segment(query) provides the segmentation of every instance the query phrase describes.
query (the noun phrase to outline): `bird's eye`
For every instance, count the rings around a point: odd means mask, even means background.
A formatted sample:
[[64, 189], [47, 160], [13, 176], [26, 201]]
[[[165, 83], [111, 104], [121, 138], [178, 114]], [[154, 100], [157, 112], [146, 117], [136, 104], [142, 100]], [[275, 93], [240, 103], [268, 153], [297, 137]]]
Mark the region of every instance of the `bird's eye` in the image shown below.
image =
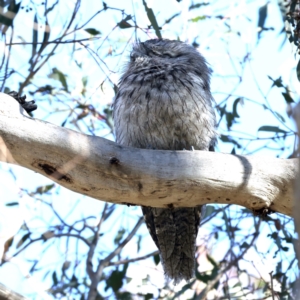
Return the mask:
[[136, 55], [133, 53], [131, 53], [130, 56], [130, 61], [134, 62], [136, 58]]
[[163, 56], [165, 58], [173, 58], [173, 56], [168, 53], [163, 53], [162, 57]]
[[147, 54], [152, 57], [167, 58], [172, 58], [172, 55], [171, 54], [167, 52], [163, 52], [159, 49], [148, 49], [148, 50]]

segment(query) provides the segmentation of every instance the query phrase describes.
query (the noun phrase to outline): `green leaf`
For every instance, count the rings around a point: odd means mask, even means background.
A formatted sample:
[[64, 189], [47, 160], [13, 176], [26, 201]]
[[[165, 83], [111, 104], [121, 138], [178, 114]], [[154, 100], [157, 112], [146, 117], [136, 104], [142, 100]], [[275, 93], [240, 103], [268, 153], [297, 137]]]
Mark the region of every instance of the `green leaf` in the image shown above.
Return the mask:
[[275, 240], [278, 238], [278, 233], [276, 232], [271, 233], [273, 234], [269, 234], [266, 236], [270, 237]]
[[19, 13], [18, 12], [22, 1], [20, 1], [19, 5], [18, 3], [17, 5], [15, 0], [12, 0], [10, 3], [9, 8], [8, 6], [8, 11], [13, 12], [15, 14]]
[[249, 248], [249, 244], [247, 242], [243, 242], [244, 243], [240, 246], [241, 250], [243, 248]]
[[266, 4], [260, 7], [259, 10], [258, 24], [257, 26], [262, 29], [263, 27], [264, 29], [264, 25], [267, 17], [268, 3], [266, 3]]
[[92, 243], [94, 241], [95, 237], [94, 233], [93, 235], [92, 235], [85, 239], [89, 242]]
[[150, 7], [149, 9], [145, 0], [143, 0], [143, 4], [149, 20], [152, 26], [153, 27], [158, 38], [162, 38], [162, 37], [159, 26], [158, 25], [156, 18], [152, 9]]
[[82, 83], [85, 88], [87, 85], [88, 80], [88, 76], [84, 76], [83, 78], [82, 76]]
[[[209, 262], [213, 265], [213, 269], [211, 272], [201, 273], [196, 269], [196, 278], [205, 283], [207, 283], [212, 280], [218, 275], [219, 271], [219, 267], [217, 263], [215, 261], [211, 256], [207, 255], [207, 258]], [[218, 281], [214, 286], [214, 288], [217, 288], [219, 283]]]
[[12, 0], [9, 5], [6, 13], [4, 14], [0, 14], [0, 24], [6, 25], [8, 27], [2, 30], [2, 32], [4, 35], [7, 29], [7, 28], [13, 26], [13, 22], [18, 12], [22, 1], [20, 1], [17, 5], [15, 0]]
[[52, 71], [52, 73], [48, 75], [48, 77], [56, 80], [60, 81], [62, 85], [68, 93], [68, 87], [66, 77], [63, 73], [56, 68], [53, 68]]
[[34, 95], [35, 93], [39, 93], [37, 92], [44, 94], [42, 95], [47, 95], [51, 94], [49, 95], [53, 94], [54, 87], [50, 85], [44, 85], [46, 86], [42, 86], [38, 88], [35, 92], [30, 92], [31, 95]]
[[123, 285], [123, 280], [126, 274], [127, 269], [128, 267], [128, 263], [123, 265], [123, 270], [119, 271], [120, 270], [114, 270], [111, 274], [106, 281], [106, 285], [105, 290], [106, 291], [110, 288], [112, 288], [114, 292], [117, 292]]
[[137, 252], [139, 252], [141, 248], [141, 246], [142, 236], [138, 235], [137, 248]]
[[[213, 265], [213, 269], [210, 271], [203, 273], [198, 272], [198, 268], [196, 268], [196, 278], [205, 283], [208, 283], [209, 281], [215, 279], [219, 272], [219, 267], [215, 260], [211, 257], [212, 256], [207, 255], [206, 256], [209, 262]], [[215, 288], [217, 288], [219, 283], [217, 282], [214, 287]]]
[[165, 20], [165, 24], [167, 24], [171, 22], [172, 20], [180, 15], [180, 13], [177, 13], [175, 14], [168, 19]]
[[197, 271], [196, 272], [196, 278], [201, 281], [207, 284], [210, 279], [210, 275], [209, 275], [205, 273], [204, 274]]
[[210, 263], [215, 267], [218, 267], [218, 265], [213, 258], [209, 255], [207, 255], [207, 258]]
[[207, 19], [206, 18], [206, 16], [200, 16], [190, 19], [191, 22], [198, 22], [199, 21]]
[[286, 122], [283, 116], [278, 113], [279, 112], [274, 112], [276, 116], [277, 116], [279, 120], [285, 123]]
[[70, 282], [74, 288], [74, 286], [78, 286], [78, 280], [76, 276], [75, 275], [74, 273], [73, 275]]
[[241, 148], [241, 145], [230, 136], [222, 135], [221, 134], [220, 138], [223, 142], [227, 143], [231, 143], [237, 146], [237, 148]]
[[272, 28], [265, 28], [265, 22], [267, 17], [268, 9], [268, 3], [269, 5], [268, 1], [267, 3], [259, 8], [258, 18], [257, 31], [258, 32], [257, 35], [258, 42], [260, 41], [261, 35], [263, 31], [269, 30]]
[[89, 33], [89, 34], [94, 36], [102, 34], [101, 33], [101, 32], [93, 28], [88, 28], [83, 30], [85, 30], [85, 31]]
[[282, 228], [282, 232], [283, 232], [285, 237], [284, 240], [288, 243], [293, 243], [294, 241], [293, 237], [288, 231], [287, 232], [283, 226]]
[[14, 236], [11, 237], [7, 240], [5, 241], [4, 248], [4, 252], [7, 252], [10, 247], [12, 244], [14, 240]]
[[155, 254], [154, 256], [153, 254], [153, 258], [156, 265], [158, 265], [160, 261], [160, 258], [159, 254]]
[[45, 49], [48, 44], [48, 43], [50, 36], [51, 29], [47, 19], [46, 19], [45, 23], [43, 39], [41, 46], [38, 52], [41, 54], [44, 49]]
[[83, 78], [82, 76], [82, 81], [83, 87], [81, 93], [84, 97], [86, 94], [87, 89], [86, 88], [88, 80], [88, 78], [89, 77], [85, 76]]
[[36, 54], [37, 50], [38, 34], [38, 21], [37, 14], [35, 14], [34, 17], [33, 25], [33, 29], [32, 46], [32, 52], [31, 56], [30, 61], [31, 62], [33, 58]]
[[282, 94], [285, 99], [287, 103], [294, 103], [294, 101], [292, 97], [290, 95], [288, 91], [286, 92], [282, 92]]
[[273, 85], [271, 86], [284, 87], [283, 83], [282, 85], [282, 80], [281, 76], [275, 80], [271, 77], [269, 75], [268, 77], [272, 82], [273, 80]]
[[226, 114], [227, 128], [230, 129], [234, 123], [236, 123], [234, 119], [235, 119], [234, 115], [232, 113], [228, 112]]
[[274, 132], [279, 133], [283, 133], [285, 134], [289, 132], [286, 131], [281, 129], [277, 126], [262, 126], [257, 130], [260, 131]]
[[30, 237], [31, 233], [29, 232], [30, 233], [26, 233], [17, 244], [16, 247], [17, 249], [22, 246], [23, 243]]
[[238, 118], [240, 117], [238, 113], [237, 112], [237, 106], [240, 101], [242, 105], [243, 103], [243, 99], [239, 97], [239, 98], [236, 99], [233, 104], [233, 110], [232, 115], [233, 113], [234, 118]]
[[206, 218], [210, 216], [215, 210], [215, 207], [212, 205], [206, 205], [205, 210], [205, 214], [204, 218]]
[[42, 234], [41, 233], [41, 237], [42, 237], [44, 241], [46, 241], [50, 239], [55, 236], [55, 234], [53, 230], [48, 230]]
[[189, 10], [191, 10], [199, 8], [202, 6], [206, 6], [210, 4], [208, 3], [203, 2], [201, 3], [192, 4], [189, 6]]
[[41, 186], [36, 189], [35, 194], [42, 194], [46, 193], [52, 189], [55, 185], [56, 184], [51, 184], [49, 185]]
[[5, 204], [7, 206], [15, 206], [19, 205], [19, 202], [10, 202]]
[[126, 229], [123, 228], [119, 229], [119, 230], [114, 240], [114, 242], [116, 245], [119, 244], [119, 243], [123, 237], [125, 232], [125, 230]]
[[52, 275], [53, 284], [55, 287], [58, 283], [57, 274], [55, 270]]
[[[118, 292], [116, 293], [115, 294], [115, 299], [122, 300], [132, 300], [133, 298], [132, 299], [132, 294], [129, 292]], [[96, 300], [98, 300], [97, 298]]]
[[149, 300], [154, 299], [154, 295], [149, 293], [148, 292], [145, 296], [144, 294], [144, 299], [147, 300]]
[[133, 27], [133, 26], [124, 19], [125, 20], [120, 21], [118, 24], [118, 25], [121, 29], [125, 29]]
[[65, 270], [69, 269], [70, 265], [71, 265], [71, 261], [65, 261], [62, 266], [62, 271], [66, 271]]

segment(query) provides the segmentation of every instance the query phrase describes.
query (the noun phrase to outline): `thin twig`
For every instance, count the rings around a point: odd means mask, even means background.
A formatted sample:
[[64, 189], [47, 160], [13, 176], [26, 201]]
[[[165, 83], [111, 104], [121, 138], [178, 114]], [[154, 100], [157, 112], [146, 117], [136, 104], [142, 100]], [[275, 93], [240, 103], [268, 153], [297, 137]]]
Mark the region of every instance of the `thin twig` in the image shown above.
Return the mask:
[[96, 272], [91, 272], [91, 275], [89, 274], [91, 281], [90, 289], [89, 292], [87, 300], [92, 300], [96, 299], [97, 295], [97, 287], [105, 267], [109, 266], [109, 264], [114, 257], [119, 254], [126, 244], [130, 241], [144, 221], [144, 220], [141, 216], [135, 226], [125, 239], [119, 244], [115, 250], [110, 253], [107, 257], [99, 262]]
[[270, 275], [271, 286], [272, 300], [275, 300], [274, 290], [273, 285], [273, 276], [272, 275], [273, 271], [272, 271], [269, 273]]
[[256, 226], [255, 227], [256, 232], [253, 233], [253, 237], [250, 243], [247, 248], [246, 248], [232, 261], [222, 270], [220, 270], [218, 275], [216, 276], [214, 280], [210, 281], [207, 285], [204, 291], [200, 293], [196, 299], [200, 300], [201, 299], [206, 299], [206, 297], [208, 293], [215, 285], [228, 270], [240, 260], [253, 244], [256, 239], [258, 236], [258, 228], [261, 222], [261, 220], [260, 218], [258, 225]]
[[95, 251], [96, 247], [98, 243], [101, 226], [105, 218], [107, 207], [108, 209], [108, 203], [105, 203], [103, 210], [102, 215], [97, 226], [97, 230], [94, 233], [94, 237], [92, 243], [90, 244], [90, 248], [88, 252], [86, 263], [86, 267], [87, 273], [92, 281], [93, 276], [95, 276], [95, 272], [93, 270], [93, 265], [92, 261]]
[[[49, 236], [46, 238], [42, 236], [42, 237], [30, 240], [30, 242], [24, 246], [18, 251], [11, 256], [14, 257], [15, 257], [23, 251], [32, 244], [39, 241], [43, 241], [48, 240], [53, 238], [66, 237], [73, 237], [82, 241], [88, 246], [90, 246], [90, 243], [86, 239], [81, 236], [76, 234], [67, 233], [63, 233], [55, 234], [54, 232], [53, 236]], [[5, 262], [10, 260], [10, 258], [9, 258], [2, 261], [1, 265], [3, 265]]]
[[143, 256], [138, 257], [131, 259], [123, 260], [115, 262], [111, 262], [107, 265], [110, 266], [115, 266], [124, 264], [138, 261], [143, 260], [152, 256], [159, 254], [159, 251], [155, 251], [153, 252]]
[[[47, 44], [61, 44], [78, 43], [80, 42], [98, 40], [102, 38], [100, 37], [89, 37], [91, 38], [87, 38], [75, 40], [76, 39], [71, 40], [61, 41], [60, 38], [58, 38], [52, 41], [48, 41]], [[23, 45], [35, 45], [44, 44], [44, 42], [13, 42], [15, 43], [10, 42], [5, 44], [6, 46]]]

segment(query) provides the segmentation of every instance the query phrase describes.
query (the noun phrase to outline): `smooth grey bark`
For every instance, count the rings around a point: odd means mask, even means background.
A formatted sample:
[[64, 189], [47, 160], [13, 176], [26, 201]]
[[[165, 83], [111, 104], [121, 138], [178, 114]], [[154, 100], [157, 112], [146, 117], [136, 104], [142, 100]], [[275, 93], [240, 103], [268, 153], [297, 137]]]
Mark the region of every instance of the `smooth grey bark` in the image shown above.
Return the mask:
[[191, 207], [207, 203], [237, 204], [256, 211], [266, 208], [288, 215], [292, 215], [294, 199], [293, 185], [298, 171], [298, 159], [282, 159], [264, 156], [244, 156], [202, 151], [171, 151], [149, 150], [125, 147], [99, 137], [89, 136], [36, 119], [29, 117], [20, 105], [10, 96], [0, 93], [0, 161], [19, 165], [39, 173], [71, 190], [100, 200], [117, 203], [142, 205], [156, 207]]
[[23, 296], [15, 292], [4, 285], [0, 283], [0, 300], [28, 300], [28, 298], [26, 298]]

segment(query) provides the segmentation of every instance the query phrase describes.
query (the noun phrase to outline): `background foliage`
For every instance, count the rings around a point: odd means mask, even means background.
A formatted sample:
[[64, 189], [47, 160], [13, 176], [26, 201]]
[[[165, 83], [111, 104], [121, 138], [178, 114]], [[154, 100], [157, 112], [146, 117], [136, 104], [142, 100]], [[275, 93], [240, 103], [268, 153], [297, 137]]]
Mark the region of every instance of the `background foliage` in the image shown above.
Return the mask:
[[[156, 38], [178, 39], [192, 44], [205, 56], [213, 69], [212, 90], [215, 99], [220, 137], [217, 151], [246, 155], [261, 154], [286, 158], [295, 157], [296, 132], [289, 118], [290, 111], [299, 91], [299, 66], [297, 60], [299, 21], [298, 1], [260, 1], [256, 0], [212, 1], [167, 0], [163, 1], [137, 0], [113, 1], [49, 0], [43, 2], [34, 0], [0, 0], [1, 53], [0, 58], [0, 91], [5, 92], [15, 90], [36, 101], [39, 108], [32, 116], [88, 134], [113, 139], [113, 127], [111, 105], [121, 71], [134, 41]], [[2, 209], [1, 239], [4, 249], [0, 271], [1, 282], [32, 299], [288, 299], [294, 299], [294, 286], [298, 271], [298, 264], [294, 252], [294, 227], [292, 219], [279, 214], [272, 214], [261, 218], [244, 208], [226, 205], [209, 205], [202, 223], [197, 242], [197, 274], [194, 280], [174, 286], [164, 278], [157, 251], [143, 223], [139, 207], [125, 207], [102, 203], [71, 192], [27, 170], [2, 164], [0, 168], [1, 199], [5, 199]]]

